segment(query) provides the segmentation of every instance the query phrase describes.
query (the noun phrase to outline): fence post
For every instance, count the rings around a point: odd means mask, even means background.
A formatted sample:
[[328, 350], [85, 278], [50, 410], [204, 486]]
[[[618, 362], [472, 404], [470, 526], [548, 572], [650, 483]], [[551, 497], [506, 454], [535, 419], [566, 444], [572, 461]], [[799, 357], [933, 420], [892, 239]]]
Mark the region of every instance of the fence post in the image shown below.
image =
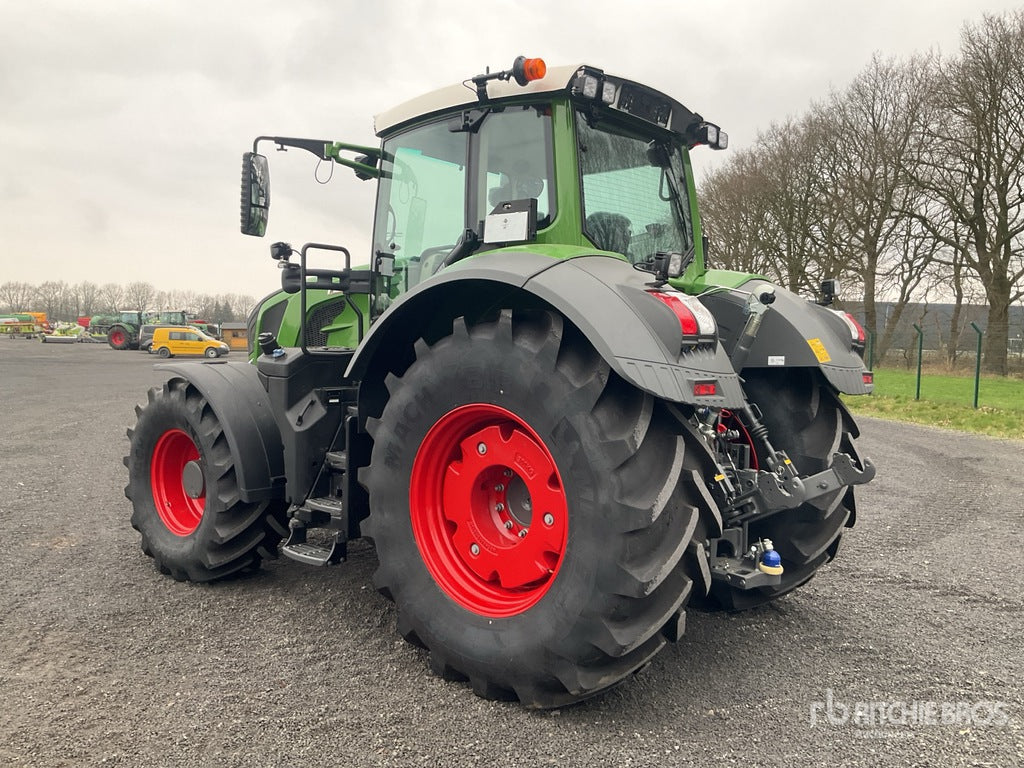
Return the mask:
[[980, 379], [982, 348], [983, 331], [978, 327], [976, 323], [972, 321], [971, 324], [978, 336], [977, 341], [976, 361], [975, 372], [974, 400], [973, 405], [974, 409], [978, 409], [979, 399]]
[[916, 390], [915, 400], [920, 400], [922, 367], [923, 347], [923, 331], [919, 325], [914, 322], [913, 327], [917, 333], [918, 337], [917, 373]]

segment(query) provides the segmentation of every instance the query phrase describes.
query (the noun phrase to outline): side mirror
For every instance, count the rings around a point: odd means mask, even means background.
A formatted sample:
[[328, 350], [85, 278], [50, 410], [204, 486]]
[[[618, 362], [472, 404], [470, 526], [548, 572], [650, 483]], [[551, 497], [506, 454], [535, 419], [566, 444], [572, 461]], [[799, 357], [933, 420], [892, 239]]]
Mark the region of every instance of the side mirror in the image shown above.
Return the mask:
[[262, 237], [266, 230], [270, 201], [270, 183], [268, 159], [264, 156], [253, 152], [245, 152], [242, 161], [240, 209], [241, 232], [246, 235]]

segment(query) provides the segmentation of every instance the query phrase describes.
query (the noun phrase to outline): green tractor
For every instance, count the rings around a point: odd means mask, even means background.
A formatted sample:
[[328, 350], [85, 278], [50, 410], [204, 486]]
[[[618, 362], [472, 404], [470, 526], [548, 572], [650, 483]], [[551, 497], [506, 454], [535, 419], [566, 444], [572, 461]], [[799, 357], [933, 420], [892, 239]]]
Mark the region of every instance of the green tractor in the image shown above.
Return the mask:
[[109, 345], [115, 350], [139, 349], [141, 329], [146, 324], [183, 326], [191, 324], [185, 311], [164, 311], [144, 313], [138, 310], [121, 310], [117, 314], [94, 316], [90, 319], [88, 333], [94, 336], [105, 336]]
[[842, 533], [855, 521], [854, 487], [873, 478], [875, 467], [856, 450], [857, 428], [838, 394], [867, 394], [873, 379], [862, 363], [863, 331], [852, 317], [752, 275], [709, 269], [689, 155], [696, 147], [726, 148], [727, 134], [667, 95], [587, 65], [548, 69], [541, 60], [518, 58], [511, 69], [476, 76], [378, 115], [379, 147], [283, 137], [258, 137], [242, 162], [242, 232], [263, 236], [269, 207], [269, 168], [259, 144], [302, 149], [378, 182], [370, 266], [358, 268], [341, 245], [274, 243], [270, 252], [281, 271], [282, 291], [263, 300], [251, 317], [252, 363], [162, 364], [170, 379], [138, 409], [126, 463], [133, 524], [158, 569], [178, 580], [215, 581], [251, 569], [280, 553], [310, 566], [341, 563], [352, 540], [372, 540], [379, 563], [373, 585], [396, 606], [398, 632], [429, 651], [430, 667], [443, 678], [468, 681], [476, 694], [545, 709], [588, 698], [627, 679], [683, 633], [686, 607], [739, 609], [766, 603], [801, 586], [837, 554]]

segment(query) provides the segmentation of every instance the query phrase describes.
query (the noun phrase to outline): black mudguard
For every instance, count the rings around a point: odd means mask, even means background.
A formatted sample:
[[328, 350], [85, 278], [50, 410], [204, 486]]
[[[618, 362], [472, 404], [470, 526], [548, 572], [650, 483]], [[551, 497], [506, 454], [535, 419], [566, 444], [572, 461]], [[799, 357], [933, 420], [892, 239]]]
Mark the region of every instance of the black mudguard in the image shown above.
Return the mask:
[[[501, 252], [481, 255], [449, 269], [401, 297], [372, 327], [346, 372], [346, 377], [374, 382], [383, 378], [381, 359], [390, 357], [387, 351], [410, 346], [428, 324], [430, 317], [440, 314], [449, 319], [502, 306], [529, 303], [551, 306], [574, 324], [615, 372], [630, 383], [665, 400], [714, 407], [739, 407], [744, 401], [740, 381], [721, 345], [716, 342], [680, 352], [682, 337], [679, 321], [671, 310], [645, 292], [654, 277], [621, 260], [606, 256], [583, 256], [559, 260], [529, 252]], [[695, 383], [715, 383], [715, 395], [694, 395]]]
[[285, 476], [282, 440], [271, 410], [268, 396], [258, 378], [256, 367], [247, 363], [220, 361], [157, 364], [155, 368], [184, 378], [197, 388], [207, 401], [221, 423], [234, 461], [241, 501], [247, 502], [285, 497]]
[[721, 341], [730, 355], [746, 323], [745, 307], [750, 293], [774, 286], [775, 300], [764, 315], [761, 326], [744, 368], [806, 367], [819, 368], [832, 386], [844, 394], [869, 394], [874, 386], [864, 381], [865, 366], [860, 354], [855, 350], [849, 327], [833, 312], [785, 289], [762, 280], [750, 280], [739, 289], [710, 291], [700, 297], [702, 302], [714, 315], [718, 324]]

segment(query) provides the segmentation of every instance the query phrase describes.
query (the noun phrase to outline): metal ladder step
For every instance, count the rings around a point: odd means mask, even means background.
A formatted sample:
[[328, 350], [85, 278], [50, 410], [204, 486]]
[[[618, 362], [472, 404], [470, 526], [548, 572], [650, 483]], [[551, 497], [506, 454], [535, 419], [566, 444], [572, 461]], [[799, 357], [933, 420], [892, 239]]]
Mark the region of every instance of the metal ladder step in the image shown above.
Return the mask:
[[294, 518], [290, 523], [290, 537], [280, 548], [280, 552], [288, 558], [307, 565], [320, 566], [332, 565], [345, 561], [347, 557], [347, 544], [343, 537], [343, 531], [335, 531], [329, 546], [323, 546], [306, 541], [307, 527]]

